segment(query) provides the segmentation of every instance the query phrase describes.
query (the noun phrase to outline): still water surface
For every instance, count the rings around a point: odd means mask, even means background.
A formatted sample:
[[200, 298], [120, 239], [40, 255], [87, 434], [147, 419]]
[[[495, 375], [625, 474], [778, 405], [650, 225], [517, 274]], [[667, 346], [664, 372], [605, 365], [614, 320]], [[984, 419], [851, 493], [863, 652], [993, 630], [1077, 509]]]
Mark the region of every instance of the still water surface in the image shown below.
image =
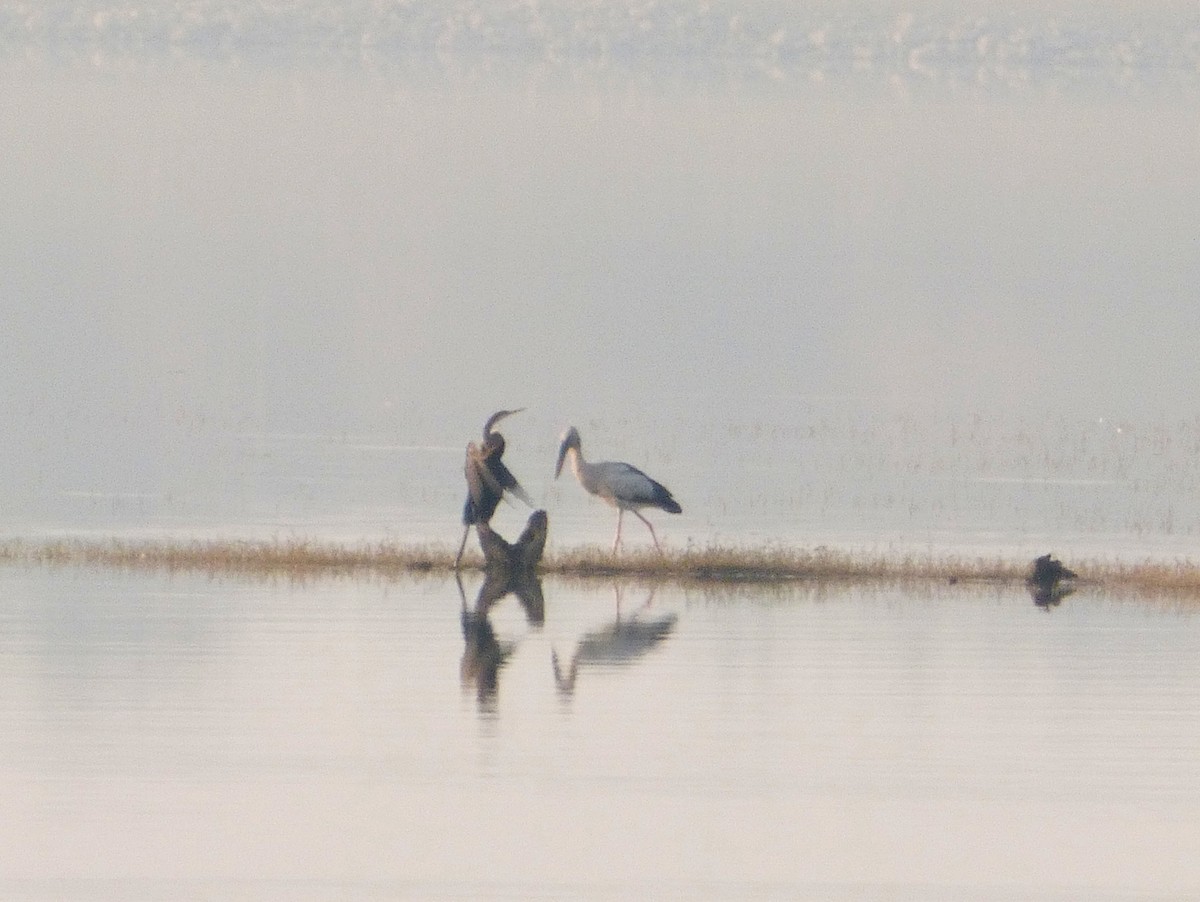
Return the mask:
[[1193, 607], [1080, 591], [1050, 610], [1036, 607], [1020, 587], [862, 587], [805, 585], [778, 591], [708, 591], [546, 581], [541, 617], [507, 596], [487, 613], [490, 640], [463, 631], [460, 611], [473, 611], [480, 579], [402, 581], [247, 582], [217, 578], [14, 568], [0, 572], [0, 783], [7, 811], [0, 823], [0, 890], [5, 898], [627, 898], [990, 899], [1181, 898], [1200, 893], [1200, 760], [1200, 625]]

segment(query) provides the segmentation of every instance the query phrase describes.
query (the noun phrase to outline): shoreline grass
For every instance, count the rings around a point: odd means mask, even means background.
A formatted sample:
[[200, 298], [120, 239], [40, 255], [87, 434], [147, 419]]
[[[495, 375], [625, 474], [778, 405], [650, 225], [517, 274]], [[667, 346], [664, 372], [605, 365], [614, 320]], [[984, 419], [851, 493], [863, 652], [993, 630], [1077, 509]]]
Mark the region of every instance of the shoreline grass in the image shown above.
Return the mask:
[[[659, 554], [650, 548], [627, 551], [615, 557], [605, 548], [583, 546], [548, 550], [539, 568], [540, 575], [580, 579], [624, 577], [683, 584], [776, 584], [807, 581], [858, 583], [870, 582], [1021, 583], [1029, 573], [1030, 561], [987, 556], [969, 557], [934, 551], [918, 553], [863, 553], [821, 546], [814, 548], [771, 546], [753, 548], [726, 546], [694, 547]], [[233, 540], [138, 539], [68, 539], [0, 541], [0, 564], [103, 568], [300, 579], [322, 576], [432, 576], [453, 574], [454, 550], [446, 546], [389, 542], [345, 544], [304, 539]], [[1128, 590], [1200, 597], [1200, 566], [1188, 560], [1130, 562], [1074, 559], [1068, 563], [1082, 575], [1078, 583]], [[480, 571], [483, 558], [475, 551], [463, 560], [466, 571]]]

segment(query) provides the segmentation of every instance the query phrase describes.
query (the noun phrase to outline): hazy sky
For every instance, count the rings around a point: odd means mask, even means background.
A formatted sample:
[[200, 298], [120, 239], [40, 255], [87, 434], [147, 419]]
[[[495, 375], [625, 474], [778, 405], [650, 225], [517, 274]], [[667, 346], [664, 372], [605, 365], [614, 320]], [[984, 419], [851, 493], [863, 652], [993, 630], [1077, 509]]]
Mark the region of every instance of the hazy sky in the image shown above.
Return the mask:
[[642, 408], [728, 417], [767, 415], [805, 397], [840, 398], [873, 404], [978, 408], [1041, 401], [1106, 409], [1191, 406], [1200, 277], [1200, 108], [1176, 97], [1005, 92], [912, 98], [901, 91], [800, 84], [774, 87], [543, 81], [420, 85], [352, 72], [235, 71], [194, 65], [121, 74], [42, 70], [14, 81], [0, 99], [0, 111], [13, 126], [0, 169], [0, 269], [3, 273], [2, 392], [7, 409], [40, 428], [177, 412], [280, 428], [319, 430], [389, 424], [397, 413], [479, 412], [520, 402], [574, 416]]
[[[0, 163], [0, 414], [0, 503], [14, 527], [149, 522], [298, 522], [327, 515], [319, 529], [424, 528], [413, 506], [454, 533], [461, 496], [461, 449], [493, 409], [530, 407], [512, 427], [514, 465], [561, 524], [575, 501], [580, 522], [611, 529], [570, 482], [551, 480], [555, 435], [569, 423], [581, 427], [589, 453], [637, 462], [688, 500], [680, 534], [727, 535], [733, 518], [760, 529], [765, 505], [792, 529], [801, 513], [829, 528], [828, 498], [877, 530], [889, 515], [904, 529], [945, 528], [938, 515], [887, 500], [921, 493], [908, 479], [941, 453], [948, 434], [883, 436], [855, 417], [913, 410], [961, 418], [1002, 409], [1012, 422], [1034, 422], [1046, 407], [1078, 419], [1105, 449], [1108, 424], [1128, 415], [1192, 418], [1200, 275], [1200, 116], [1187, 37], [1107, 16], [1082, 32], [1035, 15], [1033, 32], [1009, 19], [969, 20], [984, 46], [939, 31], [940, 70], [922, 68], [928, 20], [830, 20], [832, 32], [872, 41], [874, 60], [858, 67], [851, 47], [770, 67], [754, 46], [727, 46], [729, 35], [768, 32], [713, 19], [678, 27], [660, 57], [651, 38], [625, 60], [589, 51], [562, 65], [521, 57], [449, 51], [431, 59], [399, 52], [383, 64], [284, 51], [278, 59], [184, 43], [169, 52], [145, 52], [84, 16], [96, 34], [9, 50], [0, 115], [10, 125]], [[1148, 498], [1042, 495], [1042, 511], [1098, 529], [1194, 528], [1169, 485]], [[1063, 478], [1019, 455], [957, 462], [955, 474]], [[1030, 521], [1028, 498], [1016, 491], [971, 507], [989, 529], [993, 513]], [[830, 446], [812, 442], [816, 410], [843, 411]], [[315, 2], [287, 8], [320, 37], [322, 22]], [[1112, 472], [1141, 486], [1162, 469], [1124, 469], [1121, 450]], [[1033, 445], [1050, 450], [1067, 434], [1054, 419]], [[287, 436], [361, 436], [338, 449]], [[608, 20], [587, 37], [629, 36], [628, 23]], [[484, 24], [527, 30], [520, 11]], [[704, 46], [684, 60], [669, 49], [694, 39]], [[723, 440], [740, 434], [752, 448], [753, 461]], [[858, 456], [843, 470], [840, 439]]]

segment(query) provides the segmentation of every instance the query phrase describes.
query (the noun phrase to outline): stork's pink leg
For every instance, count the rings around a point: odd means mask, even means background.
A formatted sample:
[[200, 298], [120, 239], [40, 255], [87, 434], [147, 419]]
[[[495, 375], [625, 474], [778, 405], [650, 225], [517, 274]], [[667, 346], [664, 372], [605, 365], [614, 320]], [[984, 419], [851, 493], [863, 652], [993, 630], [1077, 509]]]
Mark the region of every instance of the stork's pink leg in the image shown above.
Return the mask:
[[661, 554], [662, 550], [658, 542], [653, 526], [640, 512], [635, 509], [633, 512], [648, 528], [651, 534], [656, 549]]
[[624, 510], [618, 507], [618, 522], [613, 545], [612, 552], [615, 555], [618, 549], [620, 543], [622, 522]]

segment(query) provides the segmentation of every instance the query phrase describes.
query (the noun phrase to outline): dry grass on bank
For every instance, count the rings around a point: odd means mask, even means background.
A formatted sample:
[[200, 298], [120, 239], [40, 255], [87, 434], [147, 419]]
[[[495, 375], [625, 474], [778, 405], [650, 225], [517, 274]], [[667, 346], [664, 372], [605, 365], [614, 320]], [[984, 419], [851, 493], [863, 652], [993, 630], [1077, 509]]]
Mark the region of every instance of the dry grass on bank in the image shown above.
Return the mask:
[[1010, 580], [1023, 579], [1029, 566], [995, 559], [969, 559], [931, 554], [864, 554], [823, 547], [814, 548], [710, 546], [660, 554], [650, 548], [629, 552], [613, 557], [606, 548], [588, 547], [569, 549], [546, 556], [543, 572], [574, 576], [608, 576], [631, 575], [668, 578], [690, 582], [699, 581], [762, 582], [811, 579], [859, 581], [934, 580]]
[[[739, 583], [744, 584], [812, 580], [858, 582], [1013, 582], [1025, 579], [1031, 562], [982, 557], [970, 558], [933, 552], [919, 554], [850, 552], [826, 547], [803, 548], [782, 546], [754, 547], [713, 546], [658, 553], [651, 548], [631, 549], [615, 557], [605, 548], [586, 546], [547, 551], [541, 567], [542, 574], [580, 579], [626, 577], [691, 584]], [[409, 545], [392, 542], [342, 544], [309, 540], [117, 540], [66, 539], [62, 540], [12, 540], [0, 544], [0, 563], [147, 570], [305, 579], [320, 576], [411, 576], [447, 574], [453, 571], [454, 549], [437, 545]], [[1081, 574], [1082, 582], [1147, 593], [1200, 596], [1200, 567], [1190, 561], [1136, 563], [1070, 560], [1066, 562]], [[463, 562], [466, 568], [479, 569], [483, 559], [474, 551]]]
[[91, 540], [70, 539], [37, 542], [13, 541], [0, 545], [0, 561], [55, 566], [84, 566], [134, 570], [186, 571], [268, 576], [281, 575], [300, 577], [320, 574], [347, 575], [370, 572], [386, 575], [427, 573], [452, 567], [453, 555], [432, 547], [399, 545], [388, 543], [349, 545], [302, 540]]

